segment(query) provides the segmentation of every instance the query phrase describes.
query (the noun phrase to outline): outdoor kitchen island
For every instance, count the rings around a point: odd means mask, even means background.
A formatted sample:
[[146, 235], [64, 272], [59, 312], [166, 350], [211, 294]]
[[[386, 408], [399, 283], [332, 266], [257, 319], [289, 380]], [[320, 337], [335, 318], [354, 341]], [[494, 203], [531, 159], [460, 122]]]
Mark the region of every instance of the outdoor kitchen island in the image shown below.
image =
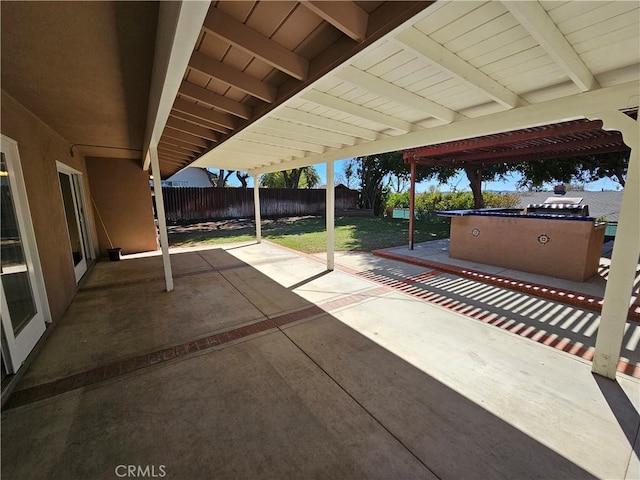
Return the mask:
[[[559, 213], [563, 207], [546, 208], [541, 205], [529, 206], [526, 210], [514, 209], [485, 209], [444, 211], [436, 212], [440, 216], [451, 217], [450, 243], [449, 252], [450, 257], [581, 282], [588, 280], [598, 272], [606, 225], [589, 216], [569, 213]], [[549, 210], [549, 213], [538, 213], [542, 211]]]

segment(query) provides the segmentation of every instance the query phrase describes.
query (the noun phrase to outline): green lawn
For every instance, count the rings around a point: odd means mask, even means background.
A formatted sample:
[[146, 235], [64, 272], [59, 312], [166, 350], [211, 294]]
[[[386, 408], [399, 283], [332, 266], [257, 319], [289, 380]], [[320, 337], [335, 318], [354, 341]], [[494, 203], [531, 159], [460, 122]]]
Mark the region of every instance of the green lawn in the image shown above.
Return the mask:
[[[401, 219], [354, 217], [340, 217], [336, 219], [335, 246], [337, 251], [366, 251], [408, 244], [408, 220]], [[267, 219], [263, 221], [262, 232], [263, 238], [306, 253], [316, 253], [326, 251], [325, 219], [321, 217], [303, 217], [297, 218]], [[249, 241], [255, 239], [255, 230], [252, 222], [244, 220], [231, 220], [215, 222], [205, 222], [191, 225], [169, 226], [169, 241], [172, 246], [190, 246], [198, 244], [210, 244]], [[449, 237], [449, 220], [436, 217], [434, 218], [417, 220], [415, 226], [415, 242], [420, 242]]]

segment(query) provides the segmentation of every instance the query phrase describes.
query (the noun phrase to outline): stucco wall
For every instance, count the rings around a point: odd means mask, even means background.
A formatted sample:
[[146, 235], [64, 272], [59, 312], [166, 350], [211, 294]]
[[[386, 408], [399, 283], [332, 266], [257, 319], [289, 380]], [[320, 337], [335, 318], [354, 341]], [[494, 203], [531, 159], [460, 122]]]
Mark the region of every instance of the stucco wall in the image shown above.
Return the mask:
[[[76, 284], [63, 204], [56, 164], [57, 160], [83, 173], [85, 194], [90, 195], [85, 160], [79, 153], [72, 157], [69, 150], [69, 143], [10, 96], [2, 90], [0, 103], [1, 109], [1, 120], [0, 127], [2, 134], [16, 141], [18, 146], [36, 240], [53, 322], [60, 318], [75, 295]], [[89, 211], [89, 222], [93, 225], [93, 214]], [[95, 244], [95, 229], [91, 228], [91, 232]]]
[[86, 162], [93, 200], [99, 213], [95, 215], [96, 219], [99, 250], [101, 258], [107, 256], [107, 248], [110, 248], [105, 229], [114, 247], [121, 247], [124, 254], [156, 250], [157, 246], [148, 173], [143, 171], [139, 161], [129, 159], [87, 158]]

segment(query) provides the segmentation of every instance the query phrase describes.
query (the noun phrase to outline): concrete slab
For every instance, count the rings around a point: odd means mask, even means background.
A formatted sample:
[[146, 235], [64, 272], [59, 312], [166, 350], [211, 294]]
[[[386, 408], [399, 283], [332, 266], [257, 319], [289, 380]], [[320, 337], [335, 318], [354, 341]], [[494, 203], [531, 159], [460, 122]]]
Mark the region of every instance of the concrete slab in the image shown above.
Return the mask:
[[120, 465], [152, 466], [172, 479], [246, 478], [281, 479], [292, 478], [433, 479], [437, 478], [340, 387], [328, 377], [302, 352], [280, 333], [268, 335], [208, 354], [194, 357], [95, 387], [75, 391], [29, 406], [4, 412], [2, 418], [2, 472], [4, 478], [37, 479], [117, 479], [115, 469]]
[[[302, 322], [285, 329], [286, 334], [364, 407], [441, 478], [623, 478], [633, 446], [627, 434], [640, 426], [636, 399], [640, 397], [640, 386], [633, 380], [621, 379], [617, 384], [607, 381], [601, 384], [591, 374], [587, 363], [557, 351], [534, 344], [519, 337], [406, 298], [399, 294], [392, 294], [312, 321]], [[621, 409], [611, 405], [609, 395], [627, 399]], [[593, 447], [594, 438], [608, 439]]]
[[[160, 255], [148, 256], [130, 255], [117, 262], [101, 261], [95, 264], [91, 274], [82, 280], [80, 288], [93, 288], [121, 283], [133, 283], [164, 278], [162, 259]], [[175, 276], [211, 270], [213, 268], [196, 252], [187, 252], [183, 253], [177, 253], [171, 256], [172, 269]]]
[[48, 339], [41, 352], [23, 378], [20, 387], [27, 387], [50, 381], [133, 356], [154, 351], [175, 344], [262, 319], [264, 315], [249, 302], [219, 273], [211, 271], [184, 277], [175, 283], [175, 290], [168, 294], [164, 290], [164, 281], [153, 281], [80, 292]]
[[[211, 269], [198, 273], [199, 258], [187, 256], [197, 272], [179, 275], [174, 293], [165, 293], [162, 279], [82, 290], [56, 330], [55, 350], [35, 362], [19, 388], [45, 381], [55, 371], [69, 372], [83, 361], [86, 369], [122, 354], [125, 348], [136, 354], [162, 340], [173, 344], [244, 322], [264, 321], [264, 330], [245, 329], [235, 340], [159, 363], [89, 386], [77, 385], [2, 412], [2, 473], [7, 478], [114, 478], [117, 465], [166, 466], [167, 478], [581, 478], [634, 478], [640, 425], [640, 382], [621, 374], [616, 383], [591, 376], [589, 362], [424, 299], [422, 291], [447, 297], [448, 305], [473, 296], [495, 315], [504, 315], [506, 324], [516, 322], [537, 304], [508, 292], [452, 275], [430, 275], [422, 268], [361, 254], [338, 255], [337, 260], [349, 265], [323, 276], [324, 265], [318, 260], [267, 244], [243, 245], [196, 253]], [[543, 304], [536, 311], [545, 324], [557, 323], [570, 336], [578, 317], [561, 316]], [[633, 329], [626, 340], [637, 345], [640, 338]], [[596, 320], [579, 321], [578, 333]], [[266, 321], [265, 312], [284, 321]], [[65, 355], [78, 361], [64, 364]]]

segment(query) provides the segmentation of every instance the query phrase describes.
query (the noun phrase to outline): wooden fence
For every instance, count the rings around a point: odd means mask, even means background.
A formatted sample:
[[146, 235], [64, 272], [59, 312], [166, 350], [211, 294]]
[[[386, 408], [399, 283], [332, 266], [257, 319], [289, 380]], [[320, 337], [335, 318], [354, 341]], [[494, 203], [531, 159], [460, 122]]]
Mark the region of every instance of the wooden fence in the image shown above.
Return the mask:
[[[254, 207], [253, 188], [197, 188], [193, 187], [177, 188], [164, 187], [163, 192], [166, 217], [168, 221], [177, 223], [190, 221], [220, 219], [254, 217]], [[261, 216], [272, 217], [324, 214], [325, 210], [326, 191], [322, 189], [286, 189], [260, 188], [260, 195]], [[357, 191], [339, 187], [335, 192], [336, 211], [356, 209], [358, 195]]]

